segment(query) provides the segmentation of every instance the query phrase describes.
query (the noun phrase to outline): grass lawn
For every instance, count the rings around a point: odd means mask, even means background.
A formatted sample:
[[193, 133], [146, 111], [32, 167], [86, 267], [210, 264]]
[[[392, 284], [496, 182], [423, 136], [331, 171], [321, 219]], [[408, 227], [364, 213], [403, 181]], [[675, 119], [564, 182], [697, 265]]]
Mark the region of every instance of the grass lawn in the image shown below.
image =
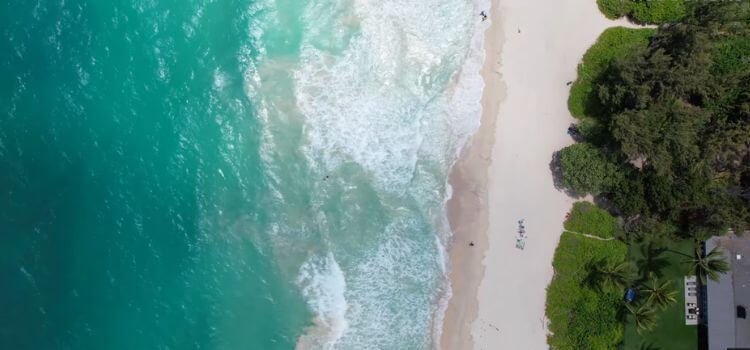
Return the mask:
[[[669, 278], [672, 282], [672, 287], [678, 290], [677, 302], [659, 314], [656, 326], [650, 331], [645, 331], [639, 334], [631, 319], [626, 323], [623, 344], [625, 350], [662, 349], [661, 350], [677, 349], [684, 350], [698, 349], [698, 335], [697, 326], [686, 326], [684, 322], [684, 302], [683, 277], [689, 273], [689, 265], [683, 261], [693, 254], [693, 243], [688, 240], [673, 242], [670, 249], [660, 254], [648, 254], [648, 245], [643, 243], [631, 246], [629, 253], [629, 258], [639, 269], [639, 276], [643, 276], [642, 266], [649, 265], [658, 272], [661, 278]], [[651, 259], [645, 258], [652, 255]]]

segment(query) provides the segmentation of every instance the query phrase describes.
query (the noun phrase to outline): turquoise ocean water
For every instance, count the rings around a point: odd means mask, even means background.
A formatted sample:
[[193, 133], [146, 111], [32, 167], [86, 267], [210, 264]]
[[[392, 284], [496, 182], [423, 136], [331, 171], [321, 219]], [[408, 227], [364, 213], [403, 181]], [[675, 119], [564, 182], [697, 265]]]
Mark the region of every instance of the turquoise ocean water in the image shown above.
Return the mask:
[[447, 294], [444, 247], [449, 237], [443, 206], [451, 191], [445, 180], [458, 149], [479, 123], [481, 36], [476, 14], [482, 5], [466, 0], [175, 0], [49, 1], [8, 0], [0, 4], [0, 312], [0, 349], [421, 349], [431, 346]]

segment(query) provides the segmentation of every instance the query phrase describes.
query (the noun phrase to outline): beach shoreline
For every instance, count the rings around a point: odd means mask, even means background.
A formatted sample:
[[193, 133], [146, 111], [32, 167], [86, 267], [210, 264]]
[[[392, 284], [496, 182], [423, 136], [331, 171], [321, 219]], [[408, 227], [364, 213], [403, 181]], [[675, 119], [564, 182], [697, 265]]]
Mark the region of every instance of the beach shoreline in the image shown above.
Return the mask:
[[[553, 153], [574, 142], [564, 131], [573, 120], [567, 108], [568, 83], [575, 80], [577, 66], [584, 53], [604, 29], [618, 25], [633, 27], [626, 20], [610, 21], [600, 13], [595, 2], [588, 0], [565, 0], [544, 4], [518, 0], [493, 0], [489, 16], [492, 24], [485, 32], [485, 61], [481, 73], [486, 84], [482, 97], [481, 126], [469, 141], [451, 170], [449, 180], [453, 193], [446, 210], [453, 235], [448, 246], [451, 297], [446, 308], [440, 342], [441, 349], [543, 349], [548, 347], [545, 311], [546, 288], [553, 275], [551, 261], [561, 232], [563, 219], [573, 200], [555, 187], [550, 165]], [[517, 221], [524, 218], [528, 235], [525, 250], [516, 249]]]
[[449, 183], [454, 191], [446, 206], [447, 214], [452, 233], [448, 254], [450, 262], [462, 262], [459, 264], [451, 263], [449, 278], [451, 285], [451, 296], [445, 311], [440, 339], [440, 348], [449, 349], [471, 347], [472, 341], [471, 337], [470, 320], [476, 319], [478, 304], [476, 297], [479, 285], [484, 273], [484, 269], [481, 263], [488, 246], [486, 231], [488, 222], [487, 209], [487, 172], [490, 165], [496, 118], [500, 103], [504, 96], [505, 90], [500, 74], [502, 43], [503, 36], [499, 10], [499, 0], [492, 0], [490, 8], [487, 12], [490, 24], [484, 31], [484, 62], [481, 69], [484, 85], [481, 99], [482, 111], [480, 119], [480, 126], [464, 147], [449, 173]]

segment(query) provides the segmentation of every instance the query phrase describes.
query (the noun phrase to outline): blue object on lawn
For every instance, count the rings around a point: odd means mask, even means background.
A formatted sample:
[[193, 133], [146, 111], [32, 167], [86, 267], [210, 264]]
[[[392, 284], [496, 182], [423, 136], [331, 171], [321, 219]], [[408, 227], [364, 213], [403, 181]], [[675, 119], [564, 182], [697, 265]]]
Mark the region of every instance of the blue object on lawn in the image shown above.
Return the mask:
[[625, 300], [628, 302], [632, 302], [635, 298], [636, 297], [636, 293], [635, 289], [631, 288], [629, 288], [626, 292], [625, 296]]

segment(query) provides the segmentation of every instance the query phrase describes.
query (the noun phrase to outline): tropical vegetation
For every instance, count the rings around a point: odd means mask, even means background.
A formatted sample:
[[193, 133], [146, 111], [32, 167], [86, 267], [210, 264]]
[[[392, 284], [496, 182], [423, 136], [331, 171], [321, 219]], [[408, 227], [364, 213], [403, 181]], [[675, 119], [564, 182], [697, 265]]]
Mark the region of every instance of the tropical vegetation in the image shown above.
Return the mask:
[[564, 230], [596, 236], [603, 238], [610, 238], [620, 234], [621, 230], [616, 218], [604, 210], [589, 202], [583, 201], [574, 203], [570, 213], [564, 223]]
[[554, 276], [547, 290], [546, 314], [549, 320], [548, 328], [551, 332], [548, 341], [552, 349], [612, 349], [622, 341], [624, 326], [619, 317], [623, 291], [619, 286], [592, 280], [589, 269], [592, 263], [604, 259], [614, 266], [626, 262], [627, 256], [627, 246], [619, 240], [596, 240], [571, 232], [563, 232], [553, 260]]
[[684, 324], [685, 315], [683, 285], [685, 275], [693, 274], [692, 268], [685, 260], [694, 253], [695, 244], [692, 240], [684, 240], [666, 242], [646, 240], [641, 241], [633, 240], [628, 240], [628, 260], [636, 267], [637, 273], [636, 284], [638, 289], [636, 298], [636, 302], [648, 301], [650, 294], [646, 289], [653, 289], [653, 278], [657, 279], [655, 284], [665, 290], [666, 294], [672, 294], [676, 302], [665, 303], [666, 306], [657, 306], [652, 296], [651, 304], [655, 314], [655, 322], [650, 329], [641, 328], [643, 323], [637, 322], [631, 315], [623, 320], [625, 327], [622, 343], [619, 349], [626, 350], [661, 349], [682, 349], [686, 350], [698, 348], [698, 330], [696, 326]]
[[713, 4], [692, 6], [690, 13], [679, 22], [659, 28], [645, 46], [629, 45], [630, 49], [620, 53], [608, 62], [605, 69], [597, 68], [598, 75], [586, 78], [592, 86], [580, 100], [585, 101], [581, 124], [597, 124], [595, 133], [582, 132], [582, 142], [560, 150], [559, 157], [563, 186], [576, 193], [597, 195], [611, 203], [624, 218], [647, 221], [671, 229], [676, 236], [702, 241], [713, 235], [727, 232], [730, 228], [737, 232], [744, 232], [750, 225], [750, 65], [750, 2], [722, 2]]
[[572, 83], [568, 103], [569, 110], [574, 117], [583, 118], [587, 115], [596, 114], [601, 107], [594, 91], [597, 81], [614, 59], [625, 56], [630, 51], [648, 46], [650, 36], [655, 34], [656, 30], [648, 28], [642, 29], [637, 29], [618, 27], [613, 27], [605, 30], [599, 37], [596, 42], [584, 55], [577, 69], [577, 79]]
[[[603, 349], [671, 346], [670, 341], [684, 348], [696, 347], [697, 329], [684, 324], [682, 277], [688, 274], [698, 275], [702, 284], [730, 270], [721, 249], [704, 250], [703, 242], [712, 236], [733, 232], [741, 234], [750, 228], [750, 2], [620, 1], [598, 0], [600, 8], [611, 17], [627, 16], [641, 23], [665, 23], [656, 29], [609, 29], [587, 53], [579, 69], [579, 79], [572, 85], [569, 108], [578, 121], [575, 134], [577, 143], [561, 150], [553, 159], [555, 172], [560, 176], [555, 183], [576, 196], [592, 195], [607, 211], [590, 204], [576, 204], [567, 221], [553, 264], [556, 273], [549, 288], [547, 310], [550, 321], [550, 346], [556, 349]], [[598, 315], [588, 315], [586, 321], [577, 316], [586, 309], [577, 304], [583, 294], [598, 305]], [[597, 321], [597, 331], [584, 336], [573, 330]], [[626, 290], [636, 291], [634, 300], [624, 298]]]
[[[553, 349], [613, 349], [621, 346], [631, 324], [639, 337], [645, 337], [653, 329], [665, 323], [675, 323], [673, 315], [680, 295], [677, 282], [684, 276], [689, 264], [684, 263], [687, 256], [681, 246], [674, 251], [664, 248], [658, 241], [642, 240], [625, 235], [618, 219], [604, 210], [589, 202], [575, 202], [564, 224], [565, 230], [562, 235], [553, 261], [554, 275], [547, 292], [547, 313], [551, 334], [548, 341]], [[694, 338], [694, 329], [676, 329], [685, 334], [685, 339]], [[635, 292], [636, 297], [629, 301], [625, 296], [627, 290]], [[678, 265], [676, 269], [668, 265]]]
[[702, 253], [699, 246], [696, 247], [696, 252], [691, 259], [690, 262], [693, 269], [699, 277], [702, 283], [707, 283], [707, 278], [716, 281], [720, 279], [720, 274], [728, 272], [730, 268], [728, 262], [724, 259], [723, 252], [718, 246], [713, 248], [712, 250], [704, 255]]
[[659, 24], [677, 21], [686, 15], [687, 11], [687, 7], [686, 0], [597, 0], [598, 7], [608, 18], [613, 19], [619, 18], [624, 16], [637, 23], [648, 24]]
[[649, 277], [647, 282], [640, 288], [640, 292], [645, 296], [645, 303], [655, 306], [660, 309], [665, 309], [677, 300], [676, 297], [677, 291], [673, 289], [672, 284], [670, 280], [659, 280], [655, 272], [649, 272]]

